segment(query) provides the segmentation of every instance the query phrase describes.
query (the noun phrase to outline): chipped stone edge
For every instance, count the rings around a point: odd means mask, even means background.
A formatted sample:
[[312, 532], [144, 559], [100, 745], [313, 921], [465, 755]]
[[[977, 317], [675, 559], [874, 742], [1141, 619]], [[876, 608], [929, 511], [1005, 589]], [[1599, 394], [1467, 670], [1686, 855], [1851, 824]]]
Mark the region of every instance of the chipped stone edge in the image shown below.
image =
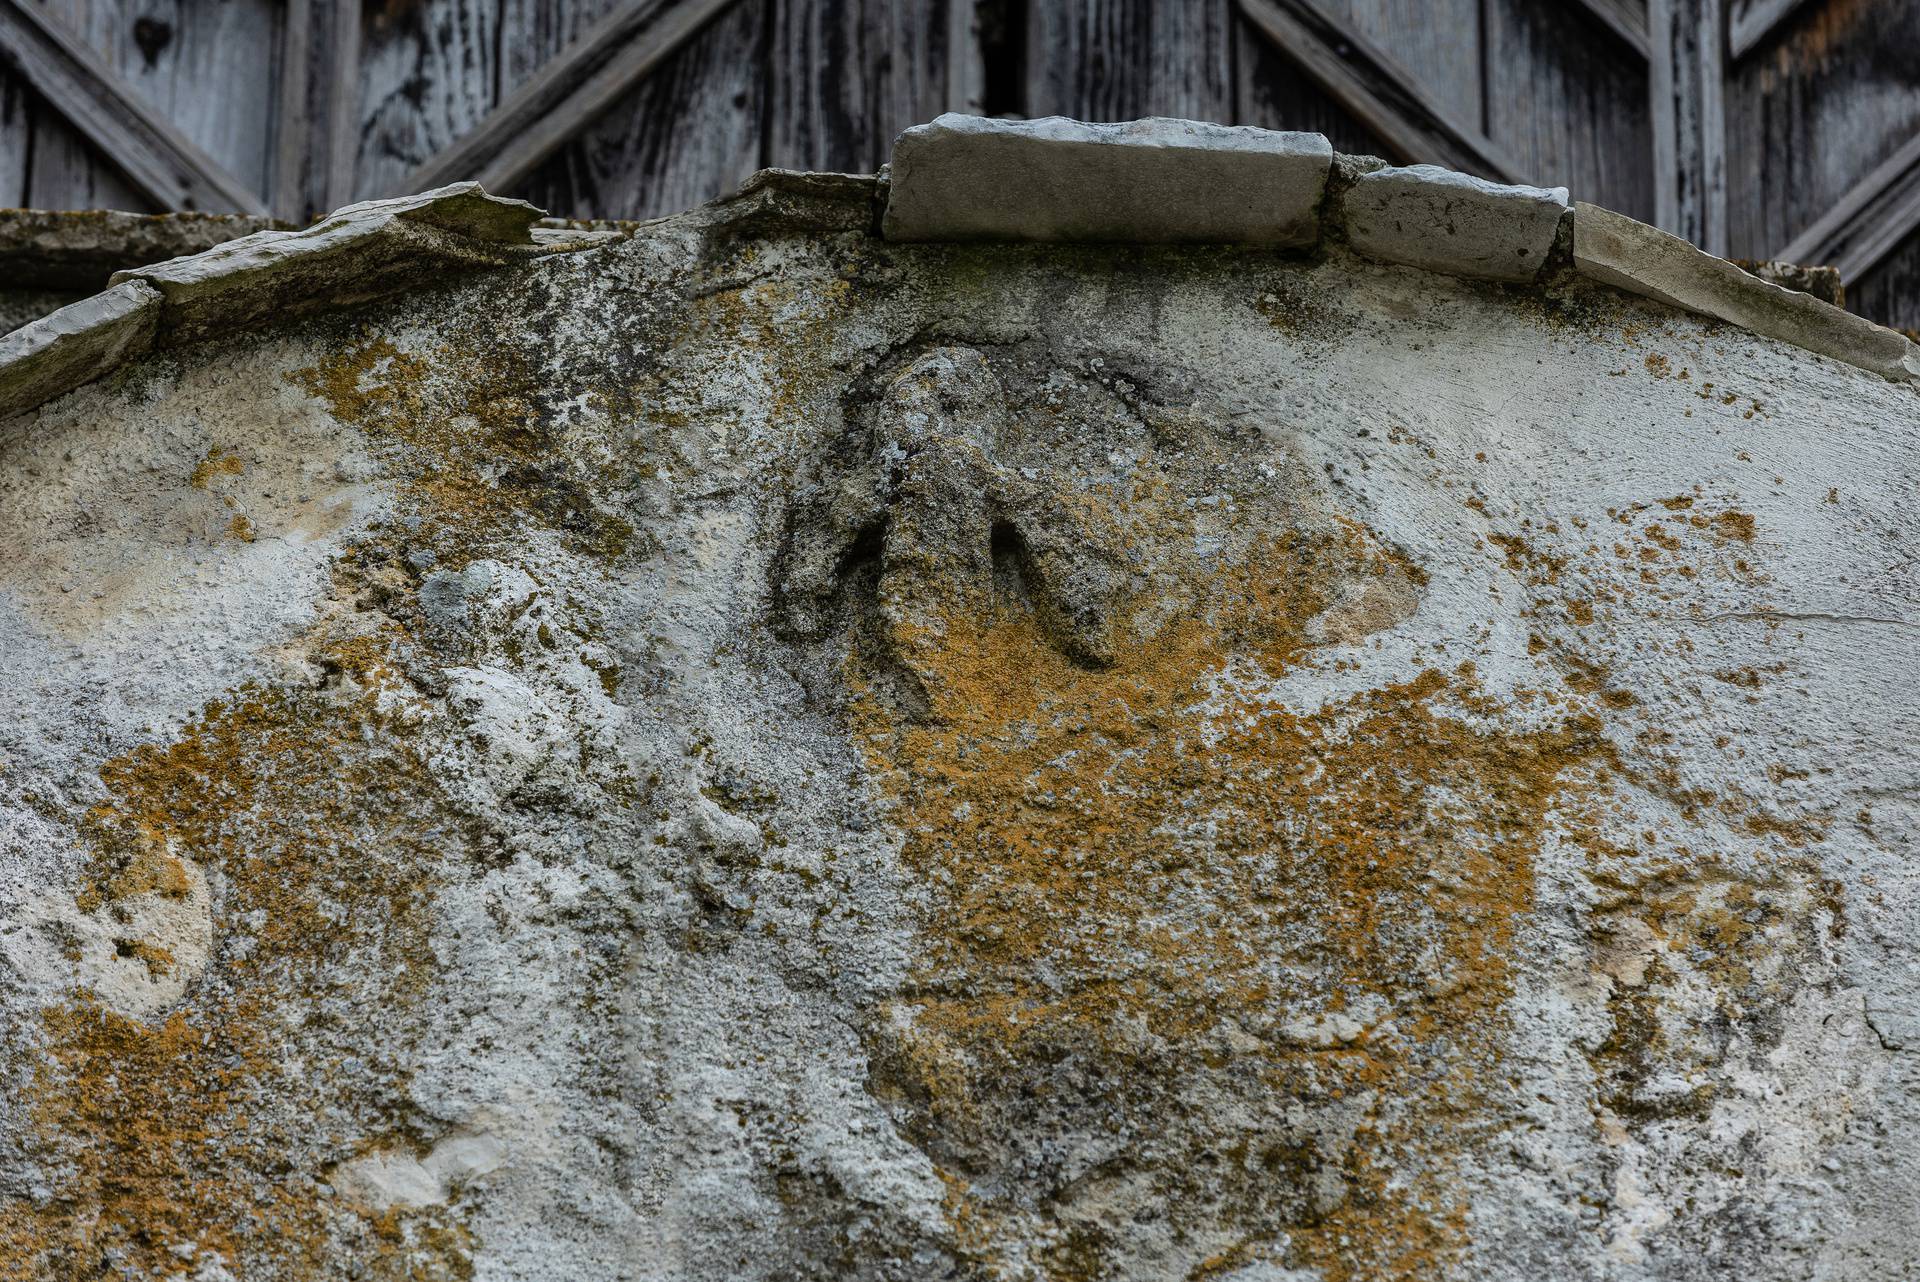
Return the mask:
[[[410, 197], [348, 206], [302, 231], [265, 230], [180, 259], [115, 273], [107, 289], [0, 338], [0, 420], [25, 413], [142, 355], [224, 328], [239, 328], [257, 319], [242, 306], [223, 316], [223, 305], [290, 262], [311, 272], [322, 258], [349, 253], [363, 241], [378, 240], [396, 263], [484, 268], [554, 254], [593, 249], [628, 238], [647, 223], [571, 223], [547, 219], [530, 203], [493, 197], [470, 181]], [[1734, 325], [1904, 384], [1920, 378], [1920, 348], [1905, 336], [1804, 293], [1785, 289], [1625, 215], [1575, 200], [1562, 218], [1555, 248], [1525, 285], [1540, 285], [1568, 271], [1601, 284]], [[762, 170], [729, 195], [705, 206], [716, 223], [754, 231], [766, 222], [824, 233], [855, 231], [881, 236], [890, 176]], [[1322, 200], [1316, 245], [1349, 244], [1341, 214], [1344, 196], [1359, 178], [1384, 168], [1374, 159], [1335, 154]], [[276, 296], [273, 314], [311, 314], [354, 307], [410, 287], [414, 276], [396, 267], [346, 295], [314, 289], [289, 311]], [[1426, 254], [1417, 245], [1390, 260], [1443, 274], [1461, 274], [1444, 244]], [[1533, 200], [1553, 192], [1474, 181], [1498, 211], [1507, 192]], [[1514, 224], [1519, 233], [1537, 232], [1537, 219], [1522, 214]], [[1450, 174], [1448, 191], [1463, 185]]]
[[343, 310], [389, 296], [417, 284], [422, 270], [485, 269], [534, 258], [597, 248], [630, 237], [633, 225], [560, 223], [527, 202], [491, 196], [476, 182], [462, 182], [409, 197], [347, 205], [302, 230], [264, 229], [194, 253], [112, 273], [105, 291], [68, 305], [0, 338], [0, 420], [8, 419], [109, 374], [130, 360], [220, 331], [241, 329], [268, 319]]

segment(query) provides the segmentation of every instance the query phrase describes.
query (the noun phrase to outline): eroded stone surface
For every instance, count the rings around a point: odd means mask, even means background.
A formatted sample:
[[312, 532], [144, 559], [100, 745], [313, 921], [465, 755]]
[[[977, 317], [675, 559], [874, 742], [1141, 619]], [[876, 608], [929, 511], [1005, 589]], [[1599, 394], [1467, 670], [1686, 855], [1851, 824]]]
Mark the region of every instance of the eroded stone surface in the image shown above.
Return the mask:
[[161, 308], [160, 293], [142, 282], [129, 282], [69, 304], [0, 337], [0, 420], [10, 417], [95, 378], [147, 350], [153, 342]]
[[1332, 147], [1324, 136], [1166, 118], [1097, 125], [1058, 117], [1026, 121], [1003, 121], [951, 113], [900, 134], [893, 151], [891, 184], [882, 228], [895, 240], [1075, 240], [1146, 242], [1231, 242], [1305, 246], [1318, 238], [1318, 209], [1332, 159]]
[[1531, 282], [1546, 263], [1559, 226], [1569, 210], [1567, 189], [1501, 185], [1431, 165], [1417, 165], [1401, 168], [1382, 168], [1358, 175], [1341, 196], [1342, 219], [1353, 248], [1371, 257], [1457, 275], [1513, 282]]
[[1920, 1138], [1912, 669], [1920, 636], [1912, 504], [1920, 431], [1910, 389], [1582, 282], [1523, 294], [1330, 253], [1313, 263], [1224, 248], [905, 245], [869, 233], [870, 184], [768, 179], [740, 198], [571, 257], [528, 261], [364, 312], [177, 350], [45, 406], [0, 457], [0, 1233], [8, 1277], [474, 1278], [1881, 1279], [1911, 1265]]

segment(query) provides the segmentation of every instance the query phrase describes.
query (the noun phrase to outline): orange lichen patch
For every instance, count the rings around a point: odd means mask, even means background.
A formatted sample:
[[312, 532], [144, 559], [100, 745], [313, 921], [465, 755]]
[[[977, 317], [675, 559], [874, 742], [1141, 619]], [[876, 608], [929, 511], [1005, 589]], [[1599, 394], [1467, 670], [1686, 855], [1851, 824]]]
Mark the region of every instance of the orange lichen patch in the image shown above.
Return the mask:
[[[1061, 1118], [1143, 1146], [1124, 1174], [1193, 1241], [1290, 1241], [1289, 1262], [1341, 1279], [1429, 1276], [1464, 1246], [1463, 1196], [1446, 1176], [1497, 1041], [1516, 924], [1534, 903], [1533, 859], [1563, 790], [1584, 785], [1607, 752], [1594, 721], [1502, 729], [1506, 710], [1476, 690], [1471, 673], [1428, 672], [1306, 711], [1254, 691], [1311, 656], [1310, 623], [1359, 573], [1334, 540], [1297, 536], [1265, 542], [1197, 594], [1198, 603], [1097, 670], [1072, 662], [1017, 601], [914, 631], [898, 651], [928, 697], [921, 716], [890, 707], [860, 676], [878, 657], [856, 655], [857, 725], [907, 838], [903, 857], [934, 895], [918, 989], [873, 1035], [877, 1083], [909, 1113], [909, 1129], [950, 1174], [967, 1172], [975, 1215], [1017, 1216], [1022, 1205], [1071, 1203], [1075, 1182], [1040, 1163], [994, 1169], [992, 1147], [1057, 1132]], [[1040, 1262], [1051, 1278], [1098, 1277], [1115, 1246], [1084, 1237]], [[1246, 1141], [1246, 1117], [1268, 1118], [1269, 1132], [1235, 1161], [1221, 1201], [1218, 1154]], [[1232, 1121], [1188, 1103], [1199, 1082], [1238, 1101]], [[1282, 1120], [1304, 1108], [1318, 1125]]]
[[254, 525], [250, 518], [241, 513], [235, 513], [231, 518], [228, 524], [228, 532], [235, 538], [243, 542], [251, 543], [255, 540], [256, 534]]
[[450, 565], [462, 564], [492, 537], [518, 533], [529, 519], [556, 530], [578, 548], [612, 560], [625, 550], [634, 534], [630, 523], [598, 507], [587, 470], [605, 467], [605, 459], [576, 459], [544, 407], [545, 383], [532, 357], [506, 341], [437, 349], [430, 360], [401, 351], [386, 338], [374, 338], [350, 347], [288, 377], [293, 383], [325, 401], [336, 418], [362, 428], [385, 453], [401, 483], [429, 524], [418, 533]]
[[1730, 510], [1719, 513], [1712, 518], [1712, 525], [1715, 532], [1723, 537], [1751, 543], [1755, 537], [1756, 529], [1754, 517], [1748, 513]]
[[194, 488], [207, 489], [216, 477], [238, 475], [244, 471], [244, 462], [238, 455], [213, 447], [195, 467], [189, 477], [189, 482]]
[[1645, 358], [1644, 365], [1648, 373], [1657, 378], [1665, 378], [1670, 376], [1672, 371], [1671, 362], [1663, 355], [1654, 352]]
[[[377, 683], [353, 694], [246, 689], [207, 708], [173, 743], [139, 747], [100, 768], [107, 797], [84, 816], [79, 830], [93, 854], [81, 904], [106, 905], [135, 894], [188, 892], [183, 855], [219, 878], [218, 954], [179, 1007], [149, 1023], [110, 1010], [88, 993], [44, 1012], [40, 1055], [22, 1104], [45, 1144], [53, 1195], [45, 1201], [0, 1203], [0, 1278], [101, 1277], [104, 1273], [172, 1277], [197, 1251], [246, 1276], [315, 1277], [343, 1250], [380, 1278], [460, 1276], [467, 1260], [445, 1210], [412, 1212], [401, 1250], [377, 1226], [323, 1195], [314, 1178], [367, 1134], [392, 1131], [404, 1093], [404, 1070], [378, 1052], [340, 1039], [334, 1005], [347, 1000], [399, 1012], [421, 995], [428, 972], [427, 912], [454, 820], [404, 726], [383, 710]], [[443, 1254], [419, 1244], [434, 1233], [451, 1247]]]

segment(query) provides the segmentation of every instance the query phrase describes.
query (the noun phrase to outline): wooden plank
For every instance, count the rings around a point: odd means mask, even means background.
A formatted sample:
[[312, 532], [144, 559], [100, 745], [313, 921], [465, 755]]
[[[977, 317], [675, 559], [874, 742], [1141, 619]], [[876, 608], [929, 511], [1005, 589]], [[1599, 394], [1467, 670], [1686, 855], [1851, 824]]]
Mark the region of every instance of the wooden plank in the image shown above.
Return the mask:
[[0, 54], [82, 135], [123, 172], [133, 188], [163, 208], [180, 208], [224, 212], [266, 213], [265, 202], [141, 100], [118, 83], [95, 51], [28, 0], [0, 0]]
[[948, 106], [947, 47], [955, 20], [949, 2], [966, 8], [970, 0], [931, 0], [914, 6], [886, 0], [774, 0], [772, 20], [775, 36], [770, 50], [768, 163], [779, 167], [870, 173], [888, 158], [894, 136], [904, 128], [930, 120]]
[[1330, 18], [1311, 0], [1239, 0], [1240, 7], [1253, 26], [1286, 56], [1296, 61], [1323, 91], [1401, 160], [1434, 163], [1501, 182], [1523, 181], [1519, 167], [1504, 150], [1475, 129], [1459, 122], [1414, 85], [1409, 75], [1373, 45]]
[[982, 28], [979, 5], [973, 0], [951, 0], [946, 5], [947, 28], [946, 111], [978, 115], [987, 113], [986, 70], [982, 46]]
[[1653, 126], [1655, 225], [1688, 239], [1709, 253], [1725, 256], [1729, 253], [1723, 43], [1720, 0], [1649, 0], [1648, 17], [1651, 44], [1649, 86]]
[[1296, 62], [1286, 57], [1271, 42], [1242, 20], [1234, 42], [1236, 58], [1236, 101], [1234, 117], [1237, 122], [1281, 130], [1315, 132], [1326, 135], [1338, 151], [1359, 155], [1378, 155], [1392, 151], [1326, 95]]
[[211, 157], [257, 196], [266, 197], [275, 93], [274, 63], [284, 0], [152, 0], [61, 0], [47, 9], [97, 54], [119, 84]]
[[361, 6], [357, 0], [288, 0], [279, 55], [272, 202], [276, 216], [301, 223], [351, 201], [358, 140], [356, 125]]
[[1580, 6], [1604, 29], [1613, 35], [1642, 60], [1652, 56], [1646, 9], [1628, 0], [1579, 0]]
[[1537, 182], [1566, 186], [1576, 195], [1649, 222], [1654, 218], [1648, 66], [1619, 42], [1600, 37], [1587, 16], [1571, 6], [1542, 4], [1537, 0], [1488, 0], [1486, 9], [1487, 131]]
[[1823, 216], [1920, 131], [1920, 81], [1912, 70], [1920, 64], [1920, 7], [1909, 0], [1849, 0], [1810, 7], [1766, 46], [1732, 68], [1727, 94], [1730, 243], [1737, 257], [1773, 257]]
[[496, 103], [511, 95], [552, 61], [592, 34], [594, 26], [620, 7], [622, 0], [501, 0], [498, 21], [498, 57]]
[[25, 81], [0, 64], [0, 207], [13, 208], [25, 206], [31, 166], [32, 113], [34, 105]]
[[1484, 130], [1481, 46], [1481, 0], [1321, 0], [1322, 8], [1332, 19], [1341, 20], [1404, 68], [1413, 81], [1456, 120]]
[[1920, 135], [1916, 135], [1776, 255], [1783, 261], [1836, 267], [1845, 283], [1864, 277], [1920, 228]]
[[358, 144], [352, 196], [357, 199], [411, 193], [441, 184], [416, 178], [416, 172], [476, 129], [495, 106], [498, 0], [383, 0], [366, 11], [359, 69]]
[[464, 136], [432, 156], [386, 190], [397, 194], [417, 191], [464, 179], [476, 179], [495, 192], [515, 189], [570, 138], [617, 103], [622, 96], [736, 0], [637, 0], [614, 11], [594, 27], [592, 34], [543, 67]]
[[513, 192], [561, 216], [635, 218], [678, 212], [730, 191], [762, 164], [769, 0], [741, 0], [656, 69], [622, 101], [547, 159], [524, 185]]
[[1161, 115], [1226, 121], [1233, 102], [1232, 8], [1225, 0], [1187, 0], [1174, 6], [1147, 0], [1057, 0], [1027, 6], [1025, 113], [1032, 116], [1059, 114], [1081, 119], [1111, 121]]
[[1847, 282], [1847, 305], [1849, 309], [1881, 324], [1906, 331], [1911, 335], [1920, 330], [1920, 233], [1911, 233], [1885, 253], [1860, 279]]
[[1805, 0], [1731, 0], [1728, 15], [1730, 55], [1736, 60], [1742, 58], [1769, 37], [1774, 30], [1800, 7]]

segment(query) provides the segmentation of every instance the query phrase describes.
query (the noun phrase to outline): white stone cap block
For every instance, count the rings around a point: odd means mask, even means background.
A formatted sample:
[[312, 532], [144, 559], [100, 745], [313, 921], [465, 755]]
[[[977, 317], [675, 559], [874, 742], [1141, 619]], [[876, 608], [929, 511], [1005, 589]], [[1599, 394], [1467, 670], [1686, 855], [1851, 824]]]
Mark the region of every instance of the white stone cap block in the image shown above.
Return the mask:
[[160, 292], [142, 282], [127, 282], [59, 309], [0, 338], [0, 419], [28, 410], [108, 372], [125, 361], [143, 354], [153, 343], [162, 304]]
[[950, 113], [901, 133], [895, 144], [882, 233], [892, 240], [1004, 240], [1142, 242], [1227, 242], [1306, 247], [1318, 239], [1318, 211], [1332, 161], [1332, 145], [1321, 135], [1155, 118], [1117, 124], [1092, 124], [1056, 117], [1026, 121], [1000, 121]]
[[1431, 165], [1383, 168], [1358, 176], [1341, 200], [1342, 217], [1351, 246], [1365, 256], [1449, 274], [1510, 282], [1533, 282], [1549, 256], [1560, 222], [1570, 209], [1567, 189], [1501, 185]]
[[1707, 315], [1901, 382], [1920, 377], [1920, 349], [1903, 335], [1813, 297], [1772, 284], [1703, 251], [1683, 239], [1613, 211], [1579, 201], [1576, 206], [1573, 245], [1576, 269], [1590, 278], [1689, 311]]

